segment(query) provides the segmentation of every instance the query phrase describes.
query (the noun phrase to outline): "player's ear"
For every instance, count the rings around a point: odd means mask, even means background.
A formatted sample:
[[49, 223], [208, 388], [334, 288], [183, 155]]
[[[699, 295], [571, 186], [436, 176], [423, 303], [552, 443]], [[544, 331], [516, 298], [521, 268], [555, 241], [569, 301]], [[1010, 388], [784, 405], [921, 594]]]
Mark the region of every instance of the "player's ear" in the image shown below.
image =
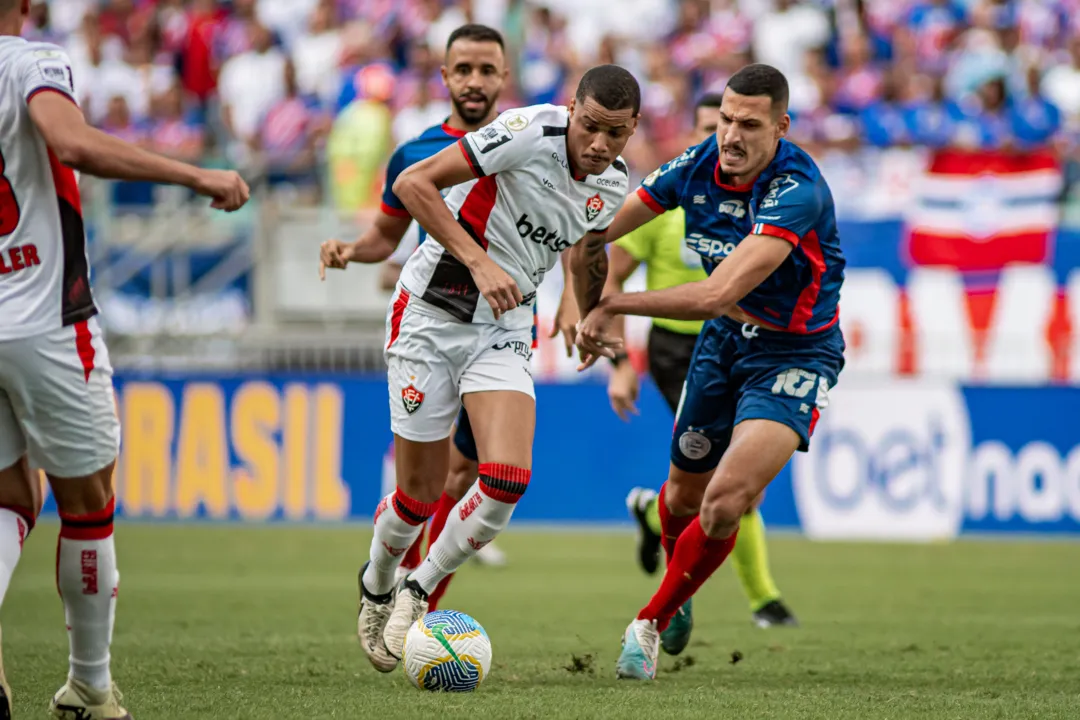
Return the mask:
[[778, 122], [778, 139], [781, 138], [786, 137], [790, 127], [791, 119], [789, 114], [785, 112]]
[[571, 97], [569, 101], [567, 107], [571, 120], [573, 117], [576, 105], [576, 97]]
[[636, 131], [638, 127], [639, 122], [641, 115], [638, 113], [632, 117], [632, 121], [630, 125], [630, 131], [631, 129], [630, 135], [632, 136]]

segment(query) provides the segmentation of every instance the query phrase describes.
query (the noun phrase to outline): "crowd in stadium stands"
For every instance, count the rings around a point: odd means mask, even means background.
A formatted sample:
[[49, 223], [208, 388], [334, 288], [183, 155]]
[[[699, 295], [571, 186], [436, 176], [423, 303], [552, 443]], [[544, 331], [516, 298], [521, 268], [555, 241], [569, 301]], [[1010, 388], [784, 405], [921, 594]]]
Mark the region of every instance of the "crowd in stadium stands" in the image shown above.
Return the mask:
[[455, 0], [38, 0], [24, 35], [64, 45], [73, 59], [76, 86], [87, 117], [106, 130], [171, 156], [217, 158], [273, 185], [286, 184], [314, 198], [322, 185], [339, 208], [354, 209], [375, 204], [383, 165], [393, 146], [446, 117], [449, 103], [438, 72], [446, 39], [454, 27], [469, 21], [491, 25], [505, 32], [512, 77], [499, 106], [566, 101], [583, 68], [610, 61], [631, 69], [643, 84], [642, 136], [628, 146], [627, 157], [638, 176], [685, 149], [692, 101], [703, 92], [722, 88], [729, 74], [748, 61], [766, 62], [784, 71], [791, 84], [792, 137], [812, 151], [914, 145], [1017, 149], [1049, 145], [1075, 159], [1080, 141], [1080, 0]]

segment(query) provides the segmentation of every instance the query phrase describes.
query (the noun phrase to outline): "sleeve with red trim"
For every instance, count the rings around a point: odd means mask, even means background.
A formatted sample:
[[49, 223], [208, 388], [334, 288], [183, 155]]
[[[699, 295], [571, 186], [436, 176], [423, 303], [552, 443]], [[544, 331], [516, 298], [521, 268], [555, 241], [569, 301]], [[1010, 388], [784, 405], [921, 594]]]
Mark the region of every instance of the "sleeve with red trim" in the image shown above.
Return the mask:
[[60, 93], [77, 104], [71, 62], [67, 54], [57, 46], [45, 43], [30, 43], [20, 58], [20, 79], [22, 83], [23, 96], [27, 103], [36, 94], [49, 91]]
[[681, 205], [683, 189], [692, 170], [696, 148], [691, 148], [679, 156], [666, 163], [646, 177], [637, 191], [639, 198], [658, 214], [674, 209]]
[[803, 237], [815, 227], [820, 219], [824, 203], [820, 195], [819, 184], [808, 176], [800, 172], [792, 172], [779, 175], [772, 180], [767, 193], [758, 204], [751, 233], [784, 239], [797, 246]]
[[475, 176], [483, 177], [525, 166], [535, 155], [537, 142], [544, 136], [542, 123], [530, 119], [517, 110], [510, 110], [500, 115], [496, 120], [474, 132], [468, 133], [459, 141], [459, 145]]
[[409, 212], [394, 193], [392, 188], [399, 175], [409, 166], [405, 156], [405, 145], [401, 145], [393, 153], [388, 163], [381, 201], [381, 210], [388, 215], [399, 217], [409, 217]]

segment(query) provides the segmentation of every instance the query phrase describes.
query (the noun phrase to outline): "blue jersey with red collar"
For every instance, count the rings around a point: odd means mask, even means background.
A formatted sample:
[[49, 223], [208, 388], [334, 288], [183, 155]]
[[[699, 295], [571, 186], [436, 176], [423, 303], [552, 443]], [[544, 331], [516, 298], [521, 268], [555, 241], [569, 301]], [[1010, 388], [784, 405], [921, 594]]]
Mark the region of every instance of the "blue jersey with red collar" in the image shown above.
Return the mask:
[[[398, 217], [410, 217], [409, 212], [393, 191], [393, 184], [401, 173], [409, 167], [436, 154], [446, 147], [456, 142], [465, 135], [465, 131], [457, 130], [444, 123], [429, 128], [415, 138], [405, 142], [397, 147], [388, 162], [386, 180], [383, 190], [381, 208], [384, 213]], [[426, 232], [421, 226], [419, 243], [422, 243], [426, 237]]]
[[706, 271], [711, 273], [742, 240], [751, 234], [770, 235], [793, 243], [794, 250], [777, 270], [737, 304], [744, 312], [771, 325], [799, 333], [815, 333], [834, 325], [839, 319], [838, 300], [846, 264], [839, 243], [833, 198], [826, 182], [809, 154], [787, 140], [781, 140], [774, 160], [756, 180], [744, 186], [726, 185], [721, 178], [717, 140], [714, 136], [666, 164], [645, 179], [638, 192], [643, 201], [658, 213], [681, 206], [686, 214], [686, 244], [701, 256]]

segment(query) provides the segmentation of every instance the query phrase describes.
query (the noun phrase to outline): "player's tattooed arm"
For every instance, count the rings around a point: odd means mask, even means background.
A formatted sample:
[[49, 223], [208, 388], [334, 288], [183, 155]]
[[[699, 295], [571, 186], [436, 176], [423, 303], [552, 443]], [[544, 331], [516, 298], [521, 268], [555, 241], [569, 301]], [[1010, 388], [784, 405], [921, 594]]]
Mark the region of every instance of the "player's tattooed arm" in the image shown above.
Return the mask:
[[685, 320], [706, 320], [722, 316], [734, 310], [737, 303], [759, 285], [783, 263], [794, 247], [789, 241], [771, 236], [750, 235], [729, 255], [709, 277], [704, 280], [656, 291], [620, 294], [605, 297], [592, 314], [582, 324], [582, 333], [596, 333], [598, 327], [604, 327], [611, 315], [635, 315]]
[[589, 233], [573, 249], [571, 259], [571, 267], [577, 304], [583, 315], [587, 315], [600, 301], [608, 277], [608, 259], [606, 248], [607, 237], [605, 233]]
[[[590, 233], [574, 247], [571, 262], [576, 299], [583, 316], [589, 316], [599, 303], [608, 277], [608, 262], [605, 233]], [[616, 350], [622, 346], [621, 338], [610, 337], [605, 326], [599, 326], [594, 332], [584, 337], [579, 330], [576, 340], [583, 367], [591, 366], [600, 357], [614, 358]]]

